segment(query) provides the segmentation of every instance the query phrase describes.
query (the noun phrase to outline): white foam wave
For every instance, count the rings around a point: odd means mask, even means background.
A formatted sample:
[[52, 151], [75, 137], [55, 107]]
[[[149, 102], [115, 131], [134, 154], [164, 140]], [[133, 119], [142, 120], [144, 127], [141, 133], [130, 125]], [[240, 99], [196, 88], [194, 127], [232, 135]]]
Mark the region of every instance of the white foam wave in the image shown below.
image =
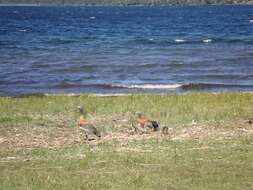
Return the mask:
[[250, 20], [248, 21], [252, 23], [253, 23], [253, 19], [252, 19]]
[[96, 19], [96, 17], [92, 16], [93, 17], [89, 17], [89, 19]]
[[130, 88], [133, 89], [131, 88], [142, 89], [174, 89], [179, 88], [183, 85], [181, 84], [144, 84], [142, 85], [113, 85], [116, 87]]
[[180, 43], [181, 42], [185, 42], [185, 40], [183, 39], [176, 39], [173, 41]]
[[204, 39], [203, 41], [204, 43], [208, 43], [212, 42], [212, 39]]

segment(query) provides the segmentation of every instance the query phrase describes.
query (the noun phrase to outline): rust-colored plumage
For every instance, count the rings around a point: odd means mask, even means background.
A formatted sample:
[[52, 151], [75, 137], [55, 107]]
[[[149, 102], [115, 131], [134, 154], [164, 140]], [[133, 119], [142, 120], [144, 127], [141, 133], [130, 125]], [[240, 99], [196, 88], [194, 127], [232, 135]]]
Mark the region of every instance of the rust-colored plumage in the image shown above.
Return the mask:
[[152, 131], [157, 131], [159, 129], [159, 125], [158, 122], [151, 120], [144, 116], [143, 114], [139, 113], [138, 115], [137, 122], [138, 126], [142, 128], [148, 128], [154, 130]]
[[81, 127], [89, 124], [92, 124], [92, 122], [86, 119], [85, 119], [83, 115], [82, 114], [79, 118], [78, 124], [80, 128]]
[[143, 129], [145, 126], [149, 121], [149, 119], [144, 116], [145, 115], [140, 114], [137, 119], [137, 122], [138, 126], [142, 127]]

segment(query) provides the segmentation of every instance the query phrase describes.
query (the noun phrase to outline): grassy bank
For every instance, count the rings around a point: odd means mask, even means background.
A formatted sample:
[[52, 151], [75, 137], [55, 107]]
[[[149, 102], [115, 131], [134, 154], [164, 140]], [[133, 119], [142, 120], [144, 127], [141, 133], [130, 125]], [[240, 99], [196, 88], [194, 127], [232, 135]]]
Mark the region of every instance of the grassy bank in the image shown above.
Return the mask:
[[[110, 97], [101, 97], [85, 95], [76, 97], [58, 96], [18, 98], [0, 98], [0, 189], [155, 189], [253, 189], [252, 179], [253, 175], [253, 126], [249, 121], [253, 116], [253, 93], [225, 93], [221, 94], [199, 93], [190, 94], [161, 96], [155, 95], [141, 95]], [[137, 112], [142, 112], [151, 118], [159, 121], [161, 125], [170, 127], [172, 132], [167, 136], [157, 133], [142, 135], [129, 135], [127, 132], [135, 118]], [[102, 131], [102, 140], [86, 143], [80, 136], [76, 126], [78, 115], [76, 107], [83, 104], [88, 113], [88, 117], [95, 122], [97, 127]]]

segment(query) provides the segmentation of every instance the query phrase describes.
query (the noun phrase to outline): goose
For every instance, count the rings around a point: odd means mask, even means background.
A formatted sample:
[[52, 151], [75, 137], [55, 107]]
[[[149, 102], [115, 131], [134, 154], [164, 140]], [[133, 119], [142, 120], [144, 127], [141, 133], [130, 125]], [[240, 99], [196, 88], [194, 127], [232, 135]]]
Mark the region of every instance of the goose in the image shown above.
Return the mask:
[[140, 113], [138, 113], [137, 122], [138, 126], [142, 128], [146, 128], [150, 129], [154, 131], [158, 131], [159, 129], [159, 125], [157, 121], [151, 120], [144, 116], [144, 114]]
[[86, 140], [94, 140], [94, 138], [95, 136], [100, 138], [101, 136], [100, 132], [99, 132], [93, 124], [92, 122], [85, 118], [84, 110], [82, 106], [78, 106], [77, 108], [78, 108], [80, 115], [78, 123], [79, 129], [82, 134], [84, 134]]

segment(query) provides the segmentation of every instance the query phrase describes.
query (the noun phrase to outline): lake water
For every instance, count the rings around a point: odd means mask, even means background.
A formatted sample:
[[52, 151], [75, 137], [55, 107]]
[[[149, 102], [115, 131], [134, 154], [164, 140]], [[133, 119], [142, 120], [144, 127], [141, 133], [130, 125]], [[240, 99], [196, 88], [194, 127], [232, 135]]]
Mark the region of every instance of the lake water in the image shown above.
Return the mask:
[[253, 6], [243, 6], [190, 6], [158, 7], [109, 7], [86, 6], [80, 7], [20, 7], [16, 6], [0, 7], [0, 96], [12, 96], [35, 93], [129, 93], [142, 92], [155, 93], [184, 92], [193, 90], [214, 91], [253, 91]]

